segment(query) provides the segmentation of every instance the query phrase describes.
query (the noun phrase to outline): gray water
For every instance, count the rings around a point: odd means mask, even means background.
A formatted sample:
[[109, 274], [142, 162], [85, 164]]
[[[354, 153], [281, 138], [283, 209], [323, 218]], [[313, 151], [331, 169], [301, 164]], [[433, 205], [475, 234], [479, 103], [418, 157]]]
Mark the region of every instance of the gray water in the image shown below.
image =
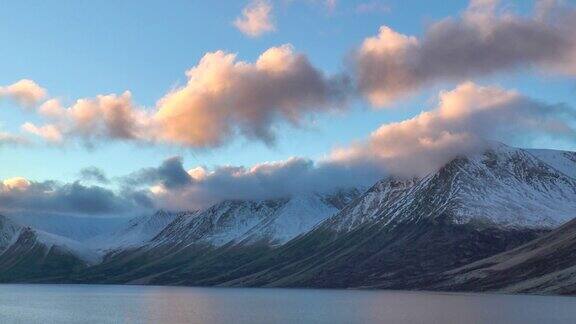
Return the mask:
[[564, 297], [525, 296], [478, 294], [454, 294], [419, 292], [288, 289], [256, 289], [120, 286], [84, 285], [0, 285], [0, 323], [205, 323], [576, 323], [576, 298]]

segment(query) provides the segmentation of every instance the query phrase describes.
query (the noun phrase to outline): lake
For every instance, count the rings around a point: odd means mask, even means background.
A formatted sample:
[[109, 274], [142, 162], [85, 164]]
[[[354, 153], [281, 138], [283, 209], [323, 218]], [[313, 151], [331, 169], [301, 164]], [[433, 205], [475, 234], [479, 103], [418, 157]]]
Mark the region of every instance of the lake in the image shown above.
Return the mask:
[[0, 323], [205, 323], [576, 323], [576, 298], [520, 295], [466, 294], [384, 291], [289, 289], [209, 288], [137, 286], [76, 285], [0, 285]]

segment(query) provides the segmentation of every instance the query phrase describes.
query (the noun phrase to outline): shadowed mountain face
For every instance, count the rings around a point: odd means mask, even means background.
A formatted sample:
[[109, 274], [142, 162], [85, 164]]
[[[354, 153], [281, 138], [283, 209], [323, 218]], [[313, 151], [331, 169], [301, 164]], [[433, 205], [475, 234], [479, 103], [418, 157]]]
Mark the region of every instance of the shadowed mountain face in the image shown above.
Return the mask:
[[[356, 287], [411, 289], [491, 289], [480, 285], [467, 285], [465, 280], [443, 285], [448, 274], [455, 269], [465, 274], [466, 266], [532, 241], [558, 227], [576, 214], [576, 160], [571, 152], [521, 150], [497, 144], [493, 149], [481, 154], [455, 159], [437, 171], [421, 178], [407, 179], [383, 179], [366, 191], [344, 190], [329, 194], [301, 194], [290, 198], [260, 201], [224, 201], [204, 210], [178, 213], [162, 213], [134, 219], [119, 229], [92, 242], [92, 248], [105, 254], [99, 263], [69, 241], [65, 250], [91, 266], [72, 266], [73, 271], [61, 276], [43, 277], [39, 271], [35, 279], [46, 281], [68, 281], [94, 283], [127, 283], [225, 286], [332, 287], [344, 288]], [[0, 266], [9, 254], [0, 253]], [[539, 286], [527, 291], [540, 291], [544, 288]], [[506, 288], [504, 284], [493, 289]]]
[[[529, 241], [567, 219], [576, 207], [573, 201], [576, 187], [574, 179], [550, 167], [527, 152], [502, 147], [480, 157], [456, 159], [434, 174], [424, 178], [407, 181], [382, 180], [358, 199], [305, 236], [291, 242], [263, 258], [245, 266], [218, 280], [225, 285], [342, 287], [425, 288], [437, 273], [463, 265]], [[551, 213], [554, 209], [562, 212], [561, 216]]]
[[514, 249], [473, 263], [446, 273], [442, 276], [443, 281], [434, 288], [444, 290], [491, 291], [500, 291], [524, 293], [576, 294], [576, 220], [573, 220], [563, 226], [540, 238]]
[[67, 282], [73, 274], [81, 271], [99, 262], [99, 257], [95, 252], [72, 240], [18, 225], [5, 217], [0, 215], [0, 231], [2, 235], [4, 246], [0, 251], [0, 282]]

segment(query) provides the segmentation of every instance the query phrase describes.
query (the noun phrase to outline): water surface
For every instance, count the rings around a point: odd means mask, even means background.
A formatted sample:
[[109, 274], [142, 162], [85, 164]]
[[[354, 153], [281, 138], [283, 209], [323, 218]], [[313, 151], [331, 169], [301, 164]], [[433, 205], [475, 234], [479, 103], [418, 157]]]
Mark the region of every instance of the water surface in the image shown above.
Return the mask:
[[254, 289], [124, 286], [82, 285], [0, 285], [0, 323], [203, 323], [576, 323], [576, 298], [564, 297], [495, 295], [487, 294], [454, 294], [419, 292], [334, 290], [292, 289]]

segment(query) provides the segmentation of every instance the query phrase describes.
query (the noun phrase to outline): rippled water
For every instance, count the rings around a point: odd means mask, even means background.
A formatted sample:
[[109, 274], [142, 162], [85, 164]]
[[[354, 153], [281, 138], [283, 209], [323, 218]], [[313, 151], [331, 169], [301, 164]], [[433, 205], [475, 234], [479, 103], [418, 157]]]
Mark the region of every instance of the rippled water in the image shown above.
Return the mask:
[[465, 294], [451, 294], [416, 292], [292, 289], [255, 289], [164, 287], [84, 285], [0, 285], [0, 323], [309, 323], [517, 323], [576, 323], [576, 298], [556, 297]]

